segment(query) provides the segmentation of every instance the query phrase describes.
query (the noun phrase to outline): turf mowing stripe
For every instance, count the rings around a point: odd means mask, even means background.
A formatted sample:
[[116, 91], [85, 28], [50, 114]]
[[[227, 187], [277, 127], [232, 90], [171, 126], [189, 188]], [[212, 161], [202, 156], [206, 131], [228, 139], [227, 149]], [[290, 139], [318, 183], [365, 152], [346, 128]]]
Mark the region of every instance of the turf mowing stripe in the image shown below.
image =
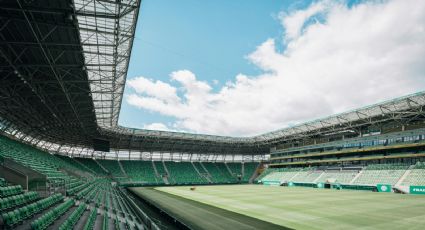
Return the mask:
[[425, 196], [406, 195], [387, 193], [377, 193], [365, 191], [320, 189], [296, 187], [274, 187], [258, 185], [243, 185], [233, 186], [200, 186], [194, 191], [190, 191], [188, 187], [160, 187], [156, 189], [234, 212], [239, 213], [287, 227], [299, 229], [424, 229], [425, 223]]
[[178, 196], [156, 190], [152, 188], [130, 188], [133, 192], [142, 198], [148, 200], [180, 221], [184, 223], [189, 227], [193, 229], [224, 230], [264, 229], [277, 230], [284, 230], [288, 228], [247, 216], [195, 201]]

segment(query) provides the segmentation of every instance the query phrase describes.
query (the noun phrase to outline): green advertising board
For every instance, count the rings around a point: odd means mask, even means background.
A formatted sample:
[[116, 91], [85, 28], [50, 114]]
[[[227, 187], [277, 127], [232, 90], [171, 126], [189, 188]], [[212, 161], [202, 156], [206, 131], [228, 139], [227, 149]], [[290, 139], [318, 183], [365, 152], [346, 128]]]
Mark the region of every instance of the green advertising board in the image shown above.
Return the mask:
[[324, 188], [324, 183], [317, 183], [316, 188]]
[[392, 190], [392, 186], [388, 184], [379, 184], [375, 185], [377, 186], [377, 191], [380, 192], [391, 192]]
[[262, 181], [264, 185], [272, 185], [279, 186], [280, 185], [280, 181]]
[[290, 187], [295, 186], [293, 182], [288, 182], [288, 187]]
[[410, 186], [410, 194], [421, 194], [425, 195], [425, 186]]
[[341, 184], [337, 183], [335, 183], [331, 185], [331, 188], [339, 190], [343, 189], [342, 188]]

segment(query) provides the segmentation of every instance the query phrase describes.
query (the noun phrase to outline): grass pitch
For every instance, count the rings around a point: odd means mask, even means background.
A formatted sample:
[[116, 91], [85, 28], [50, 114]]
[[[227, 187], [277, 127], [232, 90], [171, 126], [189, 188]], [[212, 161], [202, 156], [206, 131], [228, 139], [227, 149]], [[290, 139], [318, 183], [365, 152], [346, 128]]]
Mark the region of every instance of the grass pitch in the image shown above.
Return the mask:
[[[386, 193], [377, 193], [361, 191], [341, 190], [334, 190], [294, 187], [274, 187], [258, 185], [227, 185], [223, 186], [198, 186], [196, 191], [190, 191], [188, 187], [162, 187], [154, 188], [161, 194], [172, 194], [173, 199], [181, 199], [181, 203], [173, 204], [174, 208], [185, 212], [185, 207], [181, 206], [186, 202], [197, 202], [201, 205], [213, 206], [222, 209], [278, 225], [296, 229], [425, 229], [425, 196], [415, 195], [406, 195]], [[208, 215], [203, 218], [198, 216], [197, 219], [201, 224], [204, 219], [209, 219]], [[234, 229], [230, 227], [226, 229]]]

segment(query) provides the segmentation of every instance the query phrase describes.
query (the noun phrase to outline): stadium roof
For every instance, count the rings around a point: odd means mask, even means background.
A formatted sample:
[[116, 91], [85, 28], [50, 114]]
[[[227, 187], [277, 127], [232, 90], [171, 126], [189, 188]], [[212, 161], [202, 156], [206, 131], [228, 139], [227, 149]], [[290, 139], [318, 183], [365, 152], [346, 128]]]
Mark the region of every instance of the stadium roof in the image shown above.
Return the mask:
[[136, 25], [140, 2], [139, 0], [122, 0], [118, 1], [104, 0], [74, 0], [74, 10], [78, 28], [85, 61], [85, 66], [90, 84], [91, 94], [95, 110], [97, 123], [102, 128], [117, 126], [126, 77]]
[[0, 1], [0, 120], [0, 129], [32, 144], [54, 151], [64, 151], [69, 152], [76, 148], [82, 149], [92, 148], [94, 138], [109, 140], [114, 150], [128, 150], [214, 154], [264, 155], [269, 152], [270, 147], [290, 140], [331, 133], [386, 121], [409, 119], [424, 115], [425, 91], [416, 94], [320, 119], [252, 137], [234, 137], [147, 130], [122, 127], [118, 125], [119, 114], [140, 4], [140, 0], [81, 0], [67, 1], [47, 0], [31, 1]]

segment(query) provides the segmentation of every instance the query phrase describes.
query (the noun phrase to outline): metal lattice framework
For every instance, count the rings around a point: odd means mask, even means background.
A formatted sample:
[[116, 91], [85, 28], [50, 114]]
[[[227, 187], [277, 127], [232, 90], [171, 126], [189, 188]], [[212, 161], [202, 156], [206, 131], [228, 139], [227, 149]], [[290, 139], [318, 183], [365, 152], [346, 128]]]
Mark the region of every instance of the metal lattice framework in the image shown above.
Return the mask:
[[[122, 157], [139, 159], [204, 160], [264, 160], [272, 147], [293, 141], [350, 130], [356, 132], [366, 126], [388, 122], [397, 122], [401, 124], [424, 119], [425, 91], [415, 94], [347, 112], [335, 115], [252, 137], [234, 137], [136, 129], [118, 126], [118, 119], [140, 4], [140, 0], [71, 0], [67, 1], [47, 0], [30, 1], [22, 0], [0, 0], [0, 128], [1, 132], [46, 150], [68, 155], [108, 157]], [[113, 149], [111, 153], [93, 151], [93, 137], [109, 140]]]
[[91, 91], [89, 86], [79, 34], [74, 15], [72, 5], [66, 1], [44, 0], [39, 1], [9, 0], [0, 2], [0, 116], [4, 120], [12, 124], [23, 133], [60, 144], [71, 144], [90, 145], [91, 136], [99, 135], [93, 110], [93, 102], [90, 96]]
[[103, 128], [116, 126], [118, 120], [122, 98], [129, 61], [136, 25], [139, 8], [140, 0], [122, 0], [118, 1], [104, 0], [74, 0], [76, 20], [77, 19], [85, 61], [85, 65], [87, 72], [89, 81], [98, 125]]
[[296, 137], [297, 138], [302, 138], [310, 134], [321, 135], [329, 133], [333, 133], [344, 130], [350, 129], [354, 129], [358, 127], [391, 121], [396, 121], [402, 124], [406, 124], [415, 119], [424, 119], [425, 91], [424, 91], [372, 105], [346, 112], [315, 120], [290, 127], [267, 133], [257, 136], [257, 140], [271, 143], [275, 143], [285, 139]]

